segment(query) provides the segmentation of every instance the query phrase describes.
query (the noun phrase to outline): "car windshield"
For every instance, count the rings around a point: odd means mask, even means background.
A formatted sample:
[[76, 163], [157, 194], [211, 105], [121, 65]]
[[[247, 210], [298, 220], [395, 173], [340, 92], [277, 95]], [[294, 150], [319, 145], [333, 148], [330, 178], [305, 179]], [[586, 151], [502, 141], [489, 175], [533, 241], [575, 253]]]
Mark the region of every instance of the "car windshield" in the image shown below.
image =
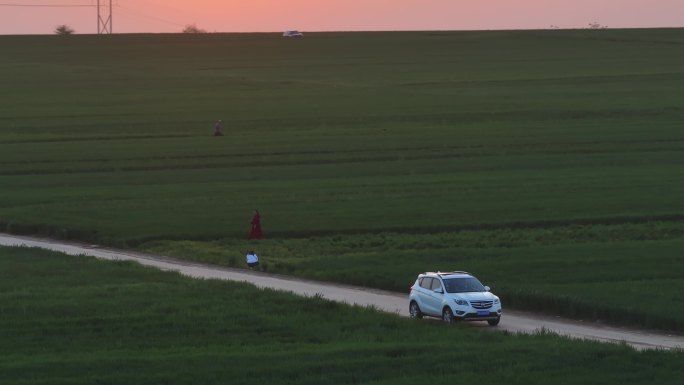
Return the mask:
[[467, 277], [463, 278], [455, 278], [443, 279], [443, 280], [447, 293], [453, 293], [476, 292], [482, 292], [486, 291], [483, 285], [476, 278], [472, 277]]

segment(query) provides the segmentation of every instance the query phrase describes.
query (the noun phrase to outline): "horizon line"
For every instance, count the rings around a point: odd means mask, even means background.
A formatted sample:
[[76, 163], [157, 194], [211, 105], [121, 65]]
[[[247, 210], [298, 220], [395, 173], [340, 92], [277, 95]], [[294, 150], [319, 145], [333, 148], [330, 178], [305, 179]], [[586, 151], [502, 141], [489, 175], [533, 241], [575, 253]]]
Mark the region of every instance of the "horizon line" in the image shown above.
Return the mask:
[[[526, 28], [476, 29], [397, 29], [375, 30], [312, 30], [290, 29], [305, 33], [394, 33], [417, 32], [504, 32], [527, 31], [570, 31], [587, 30], [591, 31], [606, 30], [646, 30], [669, 29], [683, 29], [684, 26], [633, 27], [609, 27], [605, 26], [600, 28], [582, 27], [567, 27]], [[192, 35], [219, 34], [282, 34], [284, 30], [276, 30], [272, 31], [207, 31], [198, 33], [174, 32], [117, 32], [102, 35], [146, 35], [169, 34]], [[53, 33], [10, 33], [0, 34], [0, 36], [52, 36], [57, 34]], [[100, 35], [97, 33], [81, 33], [75, 32], [71, 35]]]

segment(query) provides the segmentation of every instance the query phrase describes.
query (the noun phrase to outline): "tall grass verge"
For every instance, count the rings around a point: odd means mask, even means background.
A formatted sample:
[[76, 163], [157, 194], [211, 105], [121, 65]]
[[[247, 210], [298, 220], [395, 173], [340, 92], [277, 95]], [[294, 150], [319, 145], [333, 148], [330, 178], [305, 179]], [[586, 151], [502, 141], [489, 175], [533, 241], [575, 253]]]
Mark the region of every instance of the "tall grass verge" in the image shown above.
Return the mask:
[[683, 375], [682, 352], [647, 351], [639, 353], [626, 346], [571, 340], [543, 332], [533, 336], [478, 331], [465, 327], [448, 327], [440, 323], [419, 322], [361, 307], [352, 307], [315, 297], [305, 298], [237, 283], [191, 279], [125, 262], [106, 262], [83, 257], [73, 257], [32, 249], [0, 248], [0, 373], [1, 384], [148, 384], [171, 383], [215, 384], [219, 383], [270, 384], [407, 384], [419, 381], [438, 382], [475, 381], [483, 383], [546, 384], [550, 381], [581, 385], [591, 380], [607, 384], [640, 384], [647, 383], [678, 384]]

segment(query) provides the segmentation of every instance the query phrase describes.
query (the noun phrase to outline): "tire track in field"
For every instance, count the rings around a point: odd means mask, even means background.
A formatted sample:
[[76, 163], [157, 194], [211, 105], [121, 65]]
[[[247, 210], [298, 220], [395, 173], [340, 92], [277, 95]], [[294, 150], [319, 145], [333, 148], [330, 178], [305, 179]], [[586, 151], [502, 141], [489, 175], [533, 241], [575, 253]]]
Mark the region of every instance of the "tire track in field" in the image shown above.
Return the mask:
[[[331, 300], [364, 306], [371, 306], [386, 312], [408, 316], [408, 304], [407, 295], [398, 293], [366, 288], [312, 281], [243, 270], [226, 268], [182, 261], [160, 256], [128, 251], [100, 248], [93, 246], [49, 240], [0, 234], [0, 246], [35, 247], [60, 252], [70, 255], [79, 255], [90, 256], [101, 259], [119, 261], [133, 261], [163, 270], [177, 272], [188, 277], [207, 279], [217, 279], [244, 282], [260, 287], [292, 292], [299, 295], [308, 296], [318, 295]], [[499, 326], [495, 329], [476, 323], [472, 324], [472, 328], [484, 330], [505, 330], [510, 332], [535, 333], [542, 331], [550, 331], [567, 337], [617, 343], [625, 343], [637, 349], [684, 349], [684, 337], [623, 328], [607, 327], [592, 323], [586, 323], [514, 311], [505, 311]]]

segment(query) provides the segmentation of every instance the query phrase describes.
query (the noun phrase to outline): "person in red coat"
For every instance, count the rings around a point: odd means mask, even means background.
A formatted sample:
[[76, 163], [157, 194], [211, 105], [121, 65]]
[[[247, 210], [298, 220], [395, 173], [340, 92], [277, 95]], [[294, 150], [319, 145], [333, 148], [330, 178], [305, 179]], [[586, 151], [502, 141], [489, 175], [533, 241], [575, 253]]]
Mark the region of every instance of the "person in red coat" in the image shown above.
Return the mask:
[[259, 212], [255, 208], [254, 213], [251, 222], [251, 229], [250, 234], [248, 239], [251, 240], [257, 240], [262, 238], [262, 231], [260, 221], [260, 216]]

